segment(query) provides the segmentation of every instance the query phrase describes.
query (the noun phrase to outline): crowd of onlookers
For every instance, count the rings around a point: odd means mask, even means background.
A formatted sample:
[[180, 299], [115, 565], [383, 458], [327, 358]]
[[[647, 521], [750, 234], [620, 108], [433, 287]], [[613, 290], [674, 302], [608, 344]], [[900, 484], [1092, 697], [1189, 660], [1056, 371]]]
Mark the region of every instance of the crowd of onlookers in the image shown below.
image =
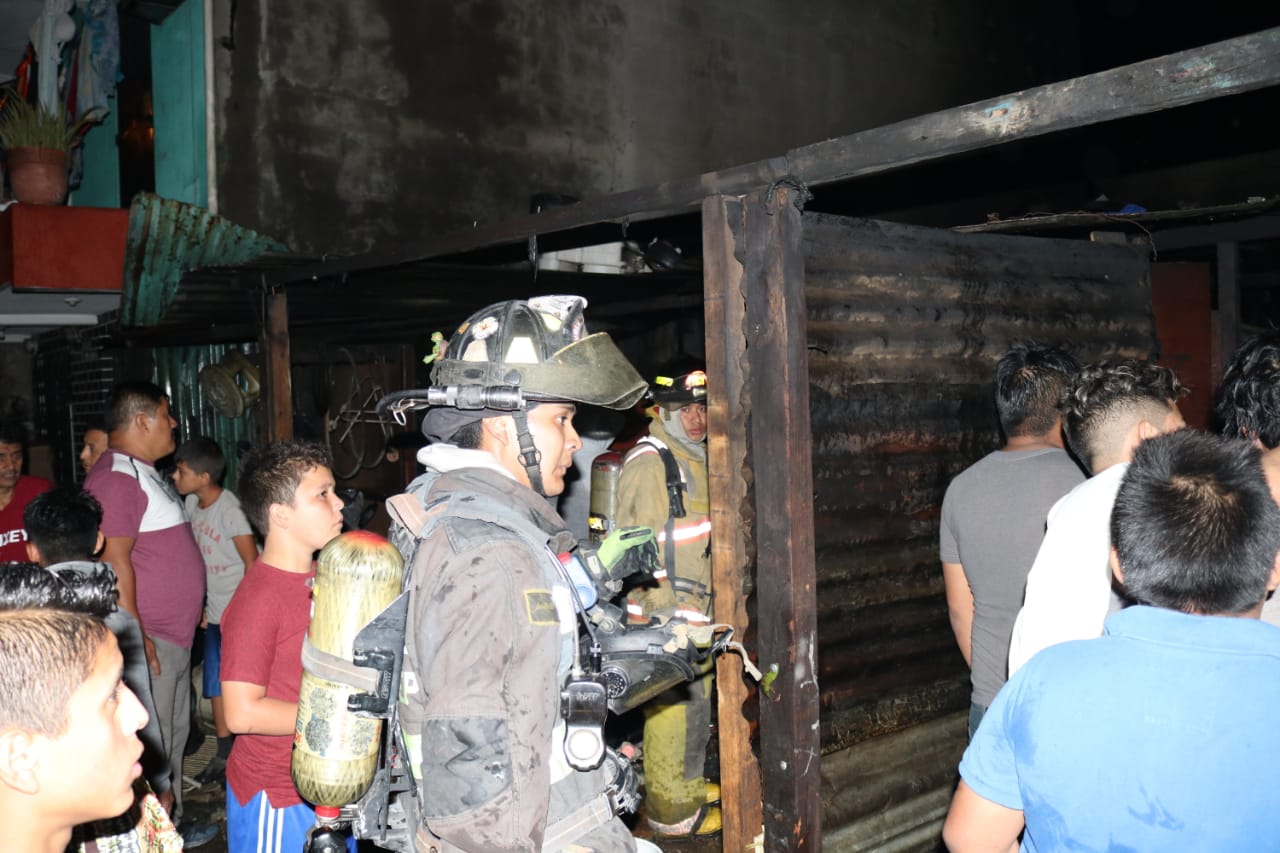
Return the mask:
[[[1280, 332], [1248, 340], [1234, 355], [1218, 392], [1216, 433], [1188, 429], [1178, 403], [1188, 392], [1170, 368], [1133, 358], [1082, 365], [1062, 348], [1037, 344], [1015, 346], [995, 366], [995, 401], [1005, 444], [954, 478], [943, 501], [939, 546], [951, 625], [972, 677], [969, 738], [943, 839], [954, 851], [1081, 849], [1186, 850], [1263, 849], [1280, 793], [1280, 738], [1270, 719], [1280, 701], [1280, 606], [1270, 604], [1280, 573]], [[209, 699], [219, 749], [196, 781], [226, 785], [228, 845], [241, 850], [304, 836], [316, 816], [295, 790], [289, 769], [316, 552], [343, 529], [342, 504], [324, 449], [304, 442], [275, 442], [250, 450], [241, 462], [237, 496], [221, 485], [227, 462], [218, 443], [199, 436], [176, 446], [167, 396], [151, 383], [121, 383], [107, 397], [104, 419], [85, 434], [83, 490], [22, 474], [25, 436], [0, 425], [0, 729], [0, 820], [20, 850], [198, 848], [219, 830], [183, 818], [183, 759], [193, 718], [192, 645], [203, 635], [203, 696]]]
[[[53, 826], [75, 831], [60, 843], [83, 849], [193, 849], [215, 838], [219, 827], [183, 819], [183, 762], [195, 718], [191, 651], [198, 638], [202, 649], [202, 695], [209, 700], [218, 749], [192, 782], [227, 784], [229, 809], [251, 835], [258, 836], [258, 816], [248, 813], [269, 797], [281, 816], [299, 801], [289, 778], [289, 754], [262, 756], [264, 740], [275, 748], [293, 732], [301, 640], [308, 620], [312, 553], [342, 529], [341, 510], [324, 450], [312, 445], [275, 443], [250, 452], [241, 463], [241, 489], [247, 504], [221, 485], [227, 461], [217, 442], [199, 436], [175, 447], [173, 419], [163, 390], [146, 382], [117, 384], [105, 401], [105, 419], [87, 429], [80, 458], [85, 473], [84, 488], [56, 488], [49, 480], [22, 474], [25, 438], [15, 426], [0, 427], [0, 677], [0, 693], [8, 695], [48, 658], [56, 687], [35, 693], [23, 711], [13, 706], [0, 714], [0, 739], [33, 712], [47, 721], [38, 734], [57, 747], [37, 753], [44, 782], [28, 790], [0, 784], [0, 820], [22, 813], [30, 850], [45, 849], [37, 840]], [[96, 713], [103, 741], [90, 745], [74, 727], [79, 715]], [[63, 739], [83, 748], [86, 773], [67, 773]], [[62, 646], [50, 653], [47, 634], [70, 631]], [[37, 606], [72, 611], [54, 618], [28, 612]], [[28, 659], [20, 667], [9, 659], [16, 648]], [[51, 788], [62, 792], [58, 810], [52, 810]], [[94, 628], [94, 617], [104, 619], [108, 634]], [[170, 471], [156, 469], [162, 458], [173, 462]], [[254, 527], [265, 539], [262, 559]]]
[[1280, 574], [1280, 334], [1268, 332], [1243, 344], [1226, 370], [1215, 407], [1220, 429], [1213, 434], [1188, 428], [1178, 403], [1188, 392], [1169, 368], [1132, 358], [1081, 365], [1063, 348], [1034, 344], [1015, 347], [996, 364], [995, 397], [1005, 444], [958, 475], [946, 490], [940, 528], [940, 552], [952, 628], [972, 675], [969, 737], [943, 838], [952, 850], [1023, 850], [1270, 850], [1270, 819], [1280, 801], [1280, 735], [1270, 721], [1280, 695], [1280, 605], [1271, 602]]

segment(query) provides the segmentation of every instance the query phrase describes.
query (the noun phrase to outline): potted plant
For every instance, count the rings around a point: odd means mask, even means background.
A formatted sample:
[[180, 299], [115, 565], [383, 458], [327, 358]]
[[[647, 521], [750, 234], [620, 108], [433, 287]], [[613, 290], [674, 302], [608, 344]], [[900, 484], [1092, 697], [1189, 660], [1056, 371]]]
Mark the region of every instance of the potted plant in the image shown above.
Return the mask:
[[99, 117], [92, 112], [73, 123], [68, 123], [65, 110], [61, 104], [53, 111], [31, 104], [14, 89], [8, 88], [4, 92], [0, 116], [0, 144], [5, 150], [10, 183], [14, 195], [20, 202], [42, 204], [61, 204], [67, 193], [69, 153], [81, 142], [83, 129]]

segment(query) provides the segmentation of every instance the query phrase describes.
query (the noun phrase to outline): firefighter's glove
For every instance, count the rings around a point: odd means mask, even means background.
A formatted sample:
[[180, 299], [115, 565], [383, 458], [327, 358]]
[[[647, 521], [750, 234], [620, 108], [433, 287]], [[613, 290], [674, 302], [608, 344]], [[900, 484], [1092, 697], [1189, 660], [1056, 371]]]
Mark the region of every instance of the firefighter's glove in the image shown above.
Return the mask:
[[614, 595], [622, 590], [622, 581], [634, 575], [651, 578], [661, 568], [654, 530], [647, 527], [634, 526], [620, 528], [609, 534], [601, 543], [595, 554], [588, 559], [588, 564], [597, 581], [608, 595]]

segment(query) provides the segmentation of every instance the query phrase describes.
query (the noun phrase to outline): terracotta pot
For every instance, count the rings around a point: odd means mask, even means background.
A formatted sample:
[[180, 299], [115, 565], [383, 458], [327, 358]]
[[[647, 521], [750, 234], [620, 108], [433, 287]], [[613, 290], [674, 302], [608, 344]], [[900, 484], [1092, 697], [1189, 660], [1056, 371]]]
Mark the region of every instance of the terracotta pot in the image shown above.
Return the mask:
[[6, 150], [9, 180], [14, 196], [19, 202], [52, 205], [61, 204], [66, 197], [68, 186], [68, 155], [66, 151], [41, 148], [17, 147]]

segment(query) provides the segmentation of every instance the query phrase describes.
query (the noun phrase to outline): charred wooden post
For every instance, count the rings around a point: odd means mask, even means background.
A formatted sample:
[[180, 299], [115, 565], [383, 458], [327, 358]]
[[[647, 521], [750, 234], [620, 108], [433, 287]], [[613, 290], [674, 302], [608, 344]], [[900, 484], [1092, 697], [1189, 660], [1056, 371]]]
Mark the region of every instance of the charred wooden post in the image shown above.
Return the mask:
[[[734, 625], [738, 639], [744, 639], [749, 625], [747, 606], [751, 577], [751, 553], [747, 521], [750, 517], [747, 430], [750, 402], [745, 382], [746, 324], [741, 253], [744, 223], [742, 200], [718, 195], [707, 199], [703, 206], [704, 298], [707, 367], [711, 389], [708, 399], [708, 459], [712, 528], [712, 560], [714, 611], [717, 621]], [[718, 726], [725, 850], [745, 850], [763, 826], [760, 771], [752, 746], [751, 719], [756, 718], [758, 693], [746, 679], [741, 661], [736, 655], [720, 655], [717, 666]]]
[[268, 440], [287, 440], [293, 438], [291, 368], [291, 353], [288, 320], [288, 304], [286, 294], [282, 290], [266, 294], [266, 322], [263, 327], [262, 346], [266, 368], [267, 404], [264, 408], [264, 431]]
[[821, 849], [819, 693], [817, 679], [817, 615], [806, 307], [799, 190], [781, 184], [746, 197], [745, 226], [746, 319], [749, 339], [747, 381], [751, 400], [750, 437], [754, 465], [758, 593], [761, 602], [758, 630], [761, 667], [779, 667], [771, 689], [760, 701], [760, 728], [765, 850], [809, 851]]

